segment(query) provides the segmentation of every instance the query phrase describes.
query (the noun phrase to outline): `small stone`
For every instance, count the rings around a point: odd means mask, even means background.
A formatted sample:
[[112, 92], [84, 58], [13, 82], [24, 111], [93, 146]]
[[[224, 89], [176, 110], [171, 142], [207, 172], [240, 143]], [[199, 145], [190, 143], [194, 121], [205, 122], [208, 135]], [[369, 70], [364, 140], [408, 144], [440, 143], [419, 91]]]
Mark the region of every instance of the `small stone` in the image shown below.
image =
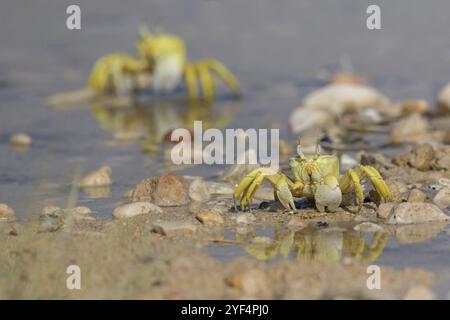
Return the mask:
[[404, 296], [404, 300], [433, 300], [435, 297], [434, 293], [428, 288], [423, 286], [414, 286], [407, 291]]
[[364, 222], [360, 224], [355, 226], [353, 229], [356, 231], [368, 232], [372, 232], [372, 233], [384, 231], [383, 227], [377, 224], [369, 222]]
[[418, 189], [412, 189], [409, 194], [408, 197], [408, 202], [423, 202], [426, 200], [427, 196], [425, 193]]
[[81, 179], [79, 185], [82, 187], [90, 187], [105, 186], [110, 185], [112, 184], [112, 180], [111, 176], [112, 174], [112, 170], [110, 166], [104, 166], [88, 174]]
[[41, 214], [39, 218], [39, 225], [38, 232], [54, 232], [60, 230], [64, 225], [62, 214], [62, 210], [49, 214]]
[[433, 148], [430, 144], [426, 143], [427, 144], [420, 145], [413, 149], [412, 155], [409, 162], [410, 162], [411, 166], [420, 170], [424, 171], [429, 169], [431, 165], [433, 159], [435, 155], [434, 149]]
[[14, 210], [7, 205], [8, 204], [0, 203], [0, 221], [3, 220], [13, 220], [15, 216], [15, 214]]
[[159, 206], [179, 206], [188, 204], [190, 202], [188, 188], [187, 190], [185, 179], [179, 176], [167, 174], [164, 174], [159, 176], [151, 177], [142, 180], [130, 191], [129, 195], [133, 201], [150, 201]]
[[256, 219], [253, 214], [249, 213], [241, 213], [236, 216], [236, 222], [239, 224], [249, 224], [253, 223]]
[[65, 210], [67, 213], [68, 214], [78, 220], [94, 220], [96, 219], [92, 216], [92, 212], [90, 208], [82, 206], [78, 206], [80, 207], [77, 207]]
[[91, 209], [87, 207], [81, 206], [77, 207], [76, 207], [72, 209], [71, 208], [72, 213], [80, 215], [88, 215], [92, 213]]
[[27, 134], [25, 133], [15, 133], [17, 134], [13, 134], [10, 139], [10, 143], [12, 146], [23, 147], [27, 147], [31, 145], [32, 141], [31, 137]]
[[232, 287], [238, 289], [242, 292], [243, 296], [247, 298], [266, 299], [272, 298], [273, 293], [269, 279], [266, 274], [262, 270], [256, 269], [248, 269], [234, 274], [230, 276], [225, 279], [226, 283]]
[[289, 221], [287, 224], [288, 227], [298, 229], [302, 229], [306, 227], [307, 227], [307, 223], [304, 220], [297, 216], [293, 216]]
[[433, 166], [432, 164], [433, 169], [450, 171], [450, 146], [446, 145], [441, 146], [435, 150], [435, 156]]
[[42, 210], [41, 215], [51, 215], [61, 210], [61, 208], [56, 206], [50, 205], [45, 207]]
[[190, 184], [189, 189], [189, 196], [191, 200], [199, 202], [204, 202], [209, 200], [211, 196], [206, 183], [201, 179], [196, 179]]
[[400, 106], [402, 115], [409, 115], [413, 113], [425, 114], [428, 110], [429, 112], [429, 107], [428, 103], [424, 100], [406, 100], [402, 102]]
[[210, 224], [215, 225], [222, 225], [224, 224], [224, 220], [219, 209], [213, 209], [199, 212], [196, 217], [199, 221], [206, 225]]
[[399, 121], [394, 125], [389, 141], [392, 143], [414, 142], [416, 137], [420, 136], [428, 132], [429, 125], [427, 120], [418, 114], [414, 113]]
[[233, 186], [228, 183], [214, 182], [207, 182], [207, 186], [210, 193], [210, 194], [219, 195], [231, 195], [234, 193], [234, 189]]
[[138, 215], [147, 214], [157, 214], [162, 213], [162, 209], [156, 205], [149, 202], [133, 202], [135, 203], [126, 204], [116, 208], [113, 213], [113, 217], [119, 219], [126, 218], [130, 218]]
[[381, 203], [378, 208], [378, 216], [383, 219], [387, 219], [390, 215], [395, 206], [395, 203], [389, 202], [391, 203]]
[[447, 188], [442, 188], [436, 195], [433, 200], [433, 201], [438, 207], [442, 209], [446, 208], [450, 206], [450, 188], [446, 187]]
[[308, 130], [315, 127], [321, 128], [327, 126], [329, 126], [335, 122], [335, 115], [327, 110], [308, 108], [302, 106], [297, 108], [291, 113], [289, 121], [291, 129], [293, 133], [298, 134], [303, 133]]
[[152, 230], [157, 233], [167, 236], [179, 236], [192, 235], [196, 233], [197, 227], [193, 223], [189, 222], [167, 221], [154, 222], [153, 225]]
[[388, 211], [389, 207], [386, 207], [390, 204], [381, 205], [378, 214], [380, 217], [385, 219], [387, 224], [408, 224], [429, 222], [438, 221], [445, 221], [450, 219], [450, 217], [443, 213], [436, 205], [429, 203], [421, 202], [423, 203], [414, 203], [405, 202], [396, 205], [392, 207], [390, 211]]
[[405, 153], [395, 156], [393, 160], [396, 165], [403, 166], [409, 165], [417, 169], [422, 171], [426, 171], [431, 169], [432, 165], [434, 165], [433, 160], [437, 157], [434, 148], [430, 144], [427, 143], [423, 144], [414, 146], [411, 150]]

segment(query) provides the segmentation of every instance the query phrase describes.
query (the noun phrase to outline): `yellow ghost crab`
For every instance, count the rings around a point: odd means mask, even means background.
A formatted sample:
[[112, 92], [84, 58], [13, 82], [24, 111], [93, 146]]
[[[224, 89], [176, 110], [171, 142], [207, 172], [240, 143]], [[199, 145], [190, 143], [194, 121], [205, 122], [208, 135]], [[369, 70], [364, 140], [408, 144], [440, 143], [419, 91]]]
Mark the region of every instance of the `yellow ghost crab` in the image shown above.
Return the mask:
[[384, 201], [392, 201], [392, 192], [378, 171], [371, 166], [361, 165], [349, 170], [341, 176], [339, 172], [339, 161], [336, 156], [328, 155], [320, 155], [320, 148], [317, 144], [315, 156], [304, 156], [299, 144], [297, 150], [298, 156], [291, 158], [289, 164], [294, 179], [292, 179], [270, 167], [261, 167], [253, 170], [243, 178], [236, 188], [233, 195], [236, 211], [237, 209], [237, 201], [240, 197], [241, 210], [245, 210], [246, 205], [251, 211], [252, 198], [259, 185], [266, 179], [274, 187], [274, 198], [280, 202], [286, 210], [296, 212], [294, 197], [306, 197], [314, 200], [317, 210], [324, 213], [326, 209], [331, 212], [336, 211], [341, 204], [343, 194], [348, 194], [355, 191], [358, 208], [358, 212], [361, 210], [364, 198], [361, 182], [362, 178], [368, 178], [376, 191]]
[[187, 62], [185, 41], [176, 35], [163, 33], [151, 33], [145, 28], [140, 28], [139, 36], [137, 42], [138, 57], [134, 57], [125, 53], [113, 53], [100, 58], [94, 65], [87, 86], [95, 91], [97, 95], [103, 95], [108, 92], [119, 94], [141, 89], [138, 79], [140, 75], [149, 75], [151, 88], [159, 92], [171, 92], [180, 84], [183, 79], [186, 81], [189, 100], [195, 100], [201, 97], [199, 84], [205, 100], [210, 101], [214, 99], [215, 91], [215, 76], [222, 79], [232, 92], [239, 94], [240, 90], [239, 84], [234, 76], [221, 62], [211, 59], [204, 59], [193, 63]]

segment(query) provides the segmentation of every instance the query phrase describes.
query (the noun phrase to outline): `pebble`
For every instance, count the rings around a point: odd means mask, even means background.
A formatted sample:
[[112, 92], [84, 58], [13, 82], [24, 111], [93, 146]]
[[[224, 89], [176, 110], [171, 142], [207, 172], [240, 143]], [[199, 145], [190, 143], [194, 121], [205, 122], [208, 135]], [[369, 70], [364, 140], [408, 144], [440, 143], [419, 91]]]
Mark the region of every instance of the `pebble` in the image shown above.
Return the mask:
[[434, 293], [428, 288], [423, 286], [414, 286], [409, 289], [405, 294], [403, 299], [406, 300], [433, 300], [435, 297]]
[[90, 208], [84, 206], [80, 206], [78, 207], [77, 207], [65, 210], [67, 213], [69, 215], [74, 218], [78, 220], [96, 220], [95, 217], [92, 216], [92, 212]]
[[450, 188], [446, 187], [444, 188], [442, 188], [435, 196], [433, 200], [433, 201], [438, 207], [442, 209], [446, 208], [450, 206]]
[[428, 103], [424, 100], [418, 99], [420, 100], [404, 100], [400, 105], [402, 115], [407, 115], [415, 113], [423, 114], [430, 110]]
[[212, 224], [213, 225], [222, 225], [224, 224], [224, 220], [219, 209], [213, 209], [199, 212], [196, 217], [199, 221], [206, 225]]
[[236, 216], [236, 223], [241, 224], [249, 224], [253, 223], [256, 219], [254, 215], [253, 214], [246, 212], [248, 213], [241, 213]]
[[41, 214], [39, 218], [39, 225], [38, 232], [53, 232], [57, 231], [63, 227], [64, 226], [63, 219], [61, 214], [58, 213], [61, 211], [55, 211], [55, 214], [51, 213], [52, 214]]
[[25, 133], [15, 133], [17, 134], [13, 134], [10, 139], [10, 143], [12, 146], [23, 147], [27, 147], [31, 145], [32, 141], [31, 137], [27, 134]]
[[268, 299], [272, 298], [273, 294], [271, 284], [269, 279], [265, 272], [261, 270], [257, 269], [249, 269], [242, 271], [238, 272], [226, 278], [226, 283], [232, 287], [237, 289], [241, 291], [244, 297], [248, 298], [259, 299]]
[[163, 175], [146, 178], [141, 181], [130, 191], [129, 195], [133, 201], [149, 201], [159, 206], [181, 206], [190, 203], [189, 192], [187, 188], [185, 179], [179, 176], [168, 174], [163, 174]]
[[329, 111], [330, 109], [338, 114], [341, 114], [346, 111], [351, 110], [362, 110], [371, 107], [376, 107], [388, 104], [388, 99], [377, 90], [368, 86], [355, 84], [332, 84], [319, 89], [307, 95], [303, 101], [303, 105], [312, 108], [321, 108], [326, 107]]
[[408, 202], [423, 202], [426, 200], [427, 196], [425, 193], [418, 189], [412, 189], [409, 194], [408, 197]]
[[144, 214], [158, 214], [163, 212], [161, 208], [153, 203], [147, 202], [135, 202], [120, 206], [115, 209], [113, 213], [113, 217], [118, 219], [129, 218]]
[[379, 206], [378, 215], [379, 217], [385, 219], [386, 224], [408, 224], [429, 222], [438, 221], [445, 221], [450, 219], [450, 217], [445, 214], [434, 204], [422, 202], [423, 203], [412, 203], [407, 202], [398, 204], [390, 203], [384, 203]]
[[2, 203], [0, 203], [0, 221], [5, 220], [13, 220], [15, 216], [15, 213], [13, 209], [11, 208], [6, 204]]
[[207, 182], [207, 186], [210, 193], [210, 194], [219, 195], [231, 195], [234, 193], [234, 189], [233, 186], [228, 183], [216, 182]]
[[443, 145], [438, 147], [435, 151], [435, 159], [433, 163], [433, 169], [450, 171], [450, 146], [446, 145]]
[[409, 165], [421, 171], [425, 171], [430, 170], [432, 165], [433, 165], [433, 161], [436, 157], [435, 151], [431, 144], [425, 143], [426, 144], [417, 145], [413, 147], [410, 151], [406, 153], [400, 154], [394, 157], [394, 163], [400, 166], [405, 166]]
[[196, 179], [190, 184], [189, 189], [189, 196], [192, 201], [203, 202], [207, 201], [210, 199], [211, 195], [208, 189], [208, 187], [204, 180], [200, 179]]
[[153, 231], [162, 235], [169, 236], [177, 236], [192, 235], [196, 233], [197, 229], [196, 225], [190, 222], [167, 221], [161, 221], [153, 223], [152, 231]]
[[311, 128], [318, 127], [323, 127], [330, 124], [334, 123], [336, 116], [332, 113], [326, 110], [308, 108], [302, 107], [297, 107], [291, 114], [289, 120], [291, 129], [295, 134], [299, 134], [304, 132]]
[[54, 215], [61, 210], [62, 210], [61, 208], [56, 206], [50, 205], [49, 206], [45, 206], [42, 210], [41, 215]]
[[79, 185], [82, 187], [90, 187], [105, 186], [110, 185], [112, 184], [112, 180], [111, 176], [112, 174], [112, 170], [110, 166], [102, 166], [102, 167], [96, 170], [91, 172], [85, 176], [81, 179]]
[[399, 121], [394, 124], [389, 140], [392, 143], [397, 143], [412, 142], [417, 141], [417, 137], [421, 137], [424, 134], [428, 132], [429, 125], [427, 120], [417, 113], [414, 113], [410, 115]]

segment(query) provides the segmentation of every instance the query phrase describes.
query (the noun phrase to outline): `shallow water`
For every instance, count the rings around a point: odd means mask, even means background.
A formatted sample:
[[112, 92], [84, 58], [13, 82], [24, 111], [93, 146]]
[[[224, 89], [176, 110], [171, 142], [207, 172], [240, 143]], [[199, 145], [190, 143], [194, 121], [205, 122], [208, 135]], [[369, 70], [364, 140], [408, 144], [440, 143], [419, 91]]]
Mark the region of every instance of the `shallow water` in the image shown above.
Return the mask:
[[[117, 143], [112, 139], [114, 128], [126, 125], [146, 131], [154, 132], [155, 125], [161, 123], [156, 117], [164, 115], [177, 121], [187, 117], [185, 104], [152, 102], [124, 111], [111, 111], [99, 106], [75, 106], [65, 110], [55, 110], [46, 105], [45, 98], [51, 94], [81, 88], [96, 57], [116, 50], [132, 52], [137, 26], [144, 19], [151, 27], [160, 26], [184, 37], [188, 44], [189, 57], [194, 60], [208, 56], [220, 59], [237, 75], [243, 87], [244, 97], [236, 106], [226, 99], [210, 107], [215, 114], [229, 115], [231, 119], [220, 119], [229, 128], [267, 128], [279, 125], [283, 139], [291, 139], [287, 125], [289, 112], [299, 104], [306, 93], [325, 84], [327, 75], [351, 64], [355, 71], [370, 76], [375, 86], [392, 99], [423, 98], [432, 103], [439, 89], [449, 81], [450, 43], [448, 39], [450, 3], [444, 0], [413, 0], [381, 1], [383, 30], [370, 32], [365, 27], [367, 1], [311, 1], [290, 0], [275, 2], [267, 0], [232, 1], [176, 0], [130, 1], [126, 3], [119, 0], [79, 1], [82, 12], [82, 31], [70, 31], [65, 28], [66, 3], [55, 0], [29, 1], [2, 1], [0, 8], [0, 199], [14, 208], [19, 218], [25, 219], [39, 212], [45, 204], [66, 205], [69, 196], [71, 180], [81, 174], [105, 164], [112, 165], [114, 184], [100, 199], [81, 191], [78, 204], [92, 208], [100, 218], [108, 218], [124, 192], [142, 178], [165, 171], [162, 150], [152, 155], [143, 152], [140, 143]], [[450, 274], [449, 227], [432, 239], [414, 244], [401, 244], [391, 237], [377, 262], [398, 267], [421, 267]], [[12, 150], [8, 144], [9, 135], [23, 130], [33, 137], [33, 144], [28, 151]], [[212, 255], [224, 259], [246, 254], [242, 246], [218, 246], [211, 250]], [[211, 176], [222, 168], [205, 166], [182, 170], [183, 174]], [[441, 283], [440, 292], [444, 296], [449, 288]], [[274, 230], [258, 230], [262, 235], [271, 234]]]

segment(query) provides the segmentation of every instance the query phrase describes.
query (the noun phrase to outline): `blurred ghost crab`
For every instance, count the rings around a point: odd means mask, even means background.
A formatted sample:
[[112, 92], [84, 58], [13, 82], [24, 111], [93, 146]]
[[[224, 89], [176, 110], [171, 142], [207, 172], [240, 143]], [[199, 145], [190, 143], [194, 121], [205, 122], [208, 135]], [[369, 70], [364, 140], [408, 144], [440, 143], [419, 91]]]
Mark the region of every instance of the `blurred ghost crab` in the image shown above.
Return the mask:
[[186, 82], [189, 100], [195, 100], [201, 98], [198, 87], [199, 83], [205, 100], [210, 101], [214, 100], [215, 92], [215, 81], [214, 76], [221, 78], [234, 94], [240, 94], [239, 84], [234, 76], [221, 62], [211, 59], [204, 59], [191, 63], [187, 61], [186, 52], [186, 46], [184, 40], [176, 35], [164, 33], [150, 33], [146, 27], [140, 27], [137, 43], [138, 56], [134, 57], [124, 53], [114, 53], [101, 57], [93, 67], [88, 83], [88, 87], [95, 91], [97, 95], [104, 95], [108, 93], [122, 94], [141, 89], [148, 83], [156, 92], [172, 92], [181, 82], [183, 78]]
[[335, 212], [341, 204], [343, 194], [349, 194], [355, 191], [358, 208], [358, 212], [361, 210], [364, 198], [361, 180], [365, 178], [369, 179], [374, 189], [384, 201], [391, 201], [393, 194], [380, 174], [375, 168], [365, 165], [361, 165], [349, 170], [341, 176], [339, 172], [339, 159], [334, 155], [320, 155], [320, 145], [317, 143], [315, 156], [304, 156], [300, 145], [297, 146], [297, 156], [290, 159], [289, 164], [294, 180], [270, 167], [261, 167], [253, 170], [243, 178], [236, 188], [233, 195], [235, 209], [238, 210], [237, 201], [240, 197], [241, 210], [245, 210], [246, 205], [251, 211], [252, 199], [258, 186], [265, 180], [269, 181], [274, 189], [274, 198], [280, 202], [286, 210], [296, 212], [294, 197], [306, 197], [314, 200], [316, 208], [321, 212]]

